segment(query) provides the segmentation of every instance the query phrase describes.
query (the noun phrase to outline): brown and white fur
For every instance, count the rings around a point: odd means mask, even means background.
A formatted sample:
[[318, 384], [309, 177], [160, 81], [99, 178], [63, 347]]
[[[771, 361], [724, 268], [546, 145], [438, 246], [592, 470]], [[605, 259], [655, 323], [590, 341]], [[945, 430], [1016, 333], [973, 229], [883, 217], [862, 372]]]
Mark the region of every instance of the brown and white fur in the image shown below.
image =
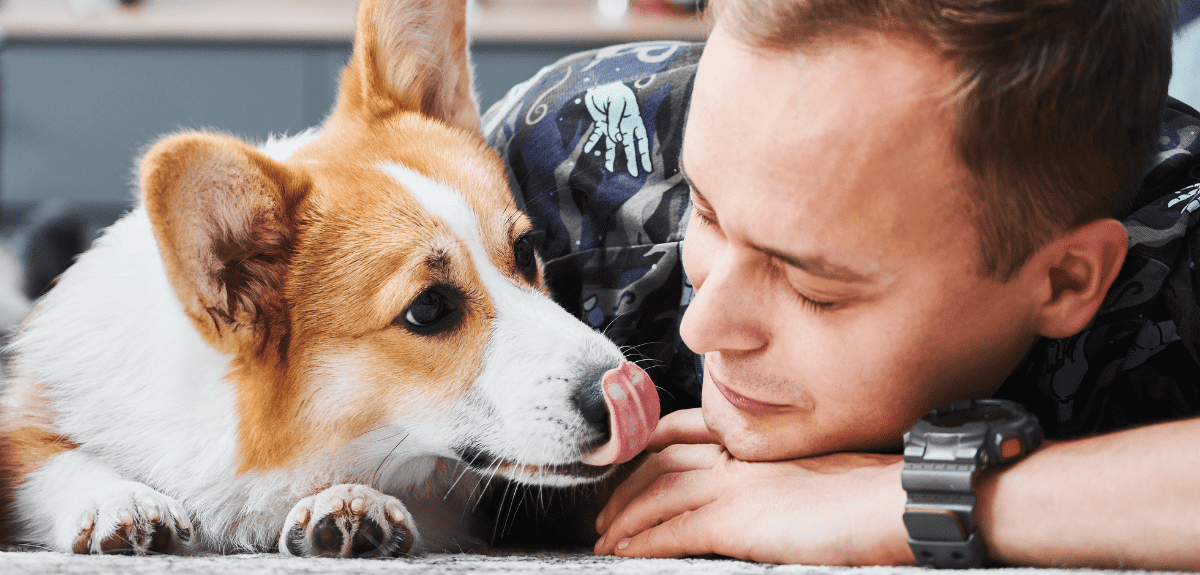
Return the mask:
[[0, 446], [7, 454], [13, 539], [53, 549], [77, 553], [272, 550], [295, 555], [386, 556], [469, 545], [463, 518], [474, 488], [492, 474], [540, 485], [569, 485], [595, 480], [610, 470], [581, 464], [580, 458], [606, 439], [604, 413], [596, 414], [598, 376], [624, 359], [616, 346], [554, 305], [527, 237], [531, 222], [514, 207], [504, 168], [480, 135], [461, 1], [363, 0], [354, 49], [335, 109], [322, 127], [257, 148], [222, 134], [184, 133], [160, 139], [142, 159], [139, 205], [105, 232], [36, 306], [12, 344], [13, 360], [0, 405]]

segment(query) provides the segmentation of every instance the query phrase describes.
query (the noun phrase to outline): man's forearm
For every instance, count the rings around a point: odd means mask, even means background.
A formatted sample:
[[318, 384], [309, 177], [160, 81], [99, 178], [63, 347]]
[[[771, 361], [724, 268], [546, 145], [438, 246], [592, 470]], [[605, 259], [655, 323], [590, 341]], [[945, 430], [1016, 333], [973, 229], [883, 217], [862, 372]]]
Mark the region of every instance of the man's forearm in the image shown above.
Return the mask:
[[1050, 443], [1011, 467], [987, 472], [977, 481], [979, 528], [993, 558], [1004, 563], [1021, 565], [1193, 569], [1200, 568], [1200, 461], [1200, 418], [1129, 430], [1086, 439]]

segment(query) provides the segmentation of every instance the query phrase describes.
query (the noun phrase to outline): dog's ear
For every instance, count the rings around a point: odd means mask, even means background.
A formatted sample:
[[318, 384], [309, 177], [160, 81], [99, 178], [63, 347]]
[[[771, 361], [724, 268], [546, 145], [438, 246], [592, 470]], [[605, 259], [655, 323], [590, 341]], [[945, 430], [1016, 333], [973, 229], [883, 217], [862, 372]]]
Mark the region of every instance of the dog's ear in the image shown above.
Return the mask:
[[385, 117], [401, 110], [416, 111], [435, 119], [476, 132], [480, 131], [480, 116], [474, 91], [465, 20], [466, 0], [363, 0], [359, 8], [353, 54], [342, 78], [339, 99], [335, 114], [375, 117]]
[[168, 276], [189, 317], [209, 342], [222, 351], [238, 353], [253, 345], [255, 353], [284, 350], [291, 325], [284, 302], [283, 285], [295, 238], [294, 210], [309, 188], [308, 180], [233, 137], [196, 133], [171, 136], [157, 143], [143, 158], [141, 174], [143, 197]]

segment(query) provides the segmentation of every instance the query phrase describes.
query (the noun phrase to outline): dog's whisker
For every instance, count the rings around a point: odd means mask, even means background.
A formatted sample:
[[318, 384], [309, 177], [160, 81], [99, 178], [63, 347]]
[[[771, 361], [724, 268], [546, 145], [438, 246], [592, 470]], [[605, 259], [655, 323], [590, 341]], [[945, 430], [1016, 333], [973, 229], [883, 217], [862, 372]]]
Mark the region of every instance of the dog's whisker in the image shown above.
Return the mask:
[[503, 514], [503, 510], [505, 505], [505, 500], [512, 485], [511, 482], [506, 481], [503, 494], [499, 497], [499, 503], [493, 527], [493, 537], [501, 535], [499, 530], [502, 523], [500, 520]]
[[443, 499], [444, 500], [448, 499], [458, 484], [466, 475], [470, 470], [470, 468], [456, 461], [456, 471], [460, 466], [462, 470], [455, 478], [447, 489]]
[[411, 432], [407, 434], [396, 443], [389, 452], [380, 462], [372, 476], [374, 480], [374, 484], [382, 484], [382, 477], [380, 473], [388, 459], [395, 453], [396, 449], [407, 440], [411, 433]]
[[655, 385], [655, 388], [659, 394], [668, 396], [672, 400], [676, 399], [675, 395], [671, 393], [668, 389], [661, 386]]

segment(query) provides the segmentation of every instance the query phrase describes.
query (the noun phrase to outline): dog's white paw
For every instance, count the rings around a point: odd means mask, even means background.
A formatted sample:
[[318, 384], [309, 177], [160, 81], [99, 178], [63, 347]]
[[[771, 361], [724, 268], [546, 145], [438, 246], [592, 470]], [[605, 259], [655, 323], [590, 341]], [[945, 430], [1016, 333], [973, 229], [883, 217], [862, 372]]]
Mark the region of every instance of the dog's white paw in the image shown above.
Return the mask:
[[193, 535], [192, 526], [181, 505], [173, 499], [137, 482], [121, 481], [107, 490], [91, 504], [61, 527], [62, 534], [69, 543], [63, 546], [79, 554], [120, 554], [135, 555], [178, 552], [190, 547]]
[[412, 516], [398, 499], [363, 485], [342, 484], [333, 486], [314, 496], [306, 498], [297, 503], [287, 517], [280, 537], [279, 550], [281, 554], [297, 556], [352, 557], [395, 557], [415, 553], [420, 548], [419, 539]]

